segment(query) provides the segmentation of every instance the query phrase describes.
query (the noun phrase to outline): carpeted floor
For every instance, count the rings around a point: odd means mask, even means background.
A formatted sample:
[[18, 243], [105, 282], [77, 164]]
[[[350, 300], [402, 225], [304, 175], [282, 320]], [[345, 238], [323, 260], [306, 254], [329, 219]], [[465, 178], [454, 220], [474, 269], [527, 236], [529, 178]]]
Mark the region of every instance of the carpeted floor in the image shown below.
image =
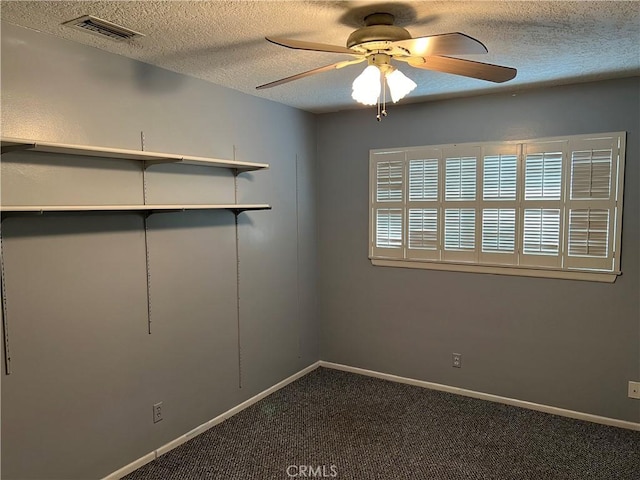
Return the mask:
[[333, 478], [349, 480], [458, 480], [467, 479], [526, 480], [530, 479], [613, 480], [640, 480], [640, 432], [599, 425], [518, 408], [324, 368], [320, 368], [127, 476], [126, 480], [198, 480], [203, 479], [236, 480], [279, 480], [307, 478]]

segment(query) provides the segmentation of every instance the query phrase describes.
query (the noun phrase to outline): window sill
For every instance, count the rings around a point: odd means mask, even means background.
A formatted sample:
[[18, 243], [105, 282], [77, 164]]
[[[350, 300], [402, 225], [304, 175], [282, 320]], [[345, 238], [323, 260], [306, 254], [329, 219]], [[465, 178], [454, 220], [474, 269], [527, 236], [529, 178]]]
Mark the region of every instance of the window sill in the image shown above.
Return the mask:
[[374, 258], [370, 258], [372, 265], [377, 266], [435, 270], [503, 275], [578, 280], [609, 283], [613, 283], [621, 272], [597, 272], [558, 270], [502, 266], [436, 262], [419, 261], [413, 260], [409, 261]]

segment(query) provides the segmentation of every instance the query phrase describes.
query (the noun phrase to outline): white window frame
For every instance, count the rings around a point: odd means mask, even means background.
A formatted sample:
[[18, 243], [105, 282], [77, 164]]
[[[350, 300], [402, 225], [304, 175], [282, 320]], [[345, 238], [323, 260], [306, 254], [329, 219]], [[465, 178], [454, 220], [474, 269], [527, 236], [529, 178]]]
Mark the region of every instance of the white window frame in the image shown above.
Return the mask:
[[[524, 140], [440, 145], [370, 150], [370, 163], [369, 257], [373, 265], [396, 267], [583, 280], [613, 283], [620, 273], [620, 259], [626, 132], [609, 133], [566, 136]], [[572, 152], [583, 151], [585, 145], [595, 145], [591, 149], [612, 148], [610, 192], [609, 199], [571, 199]], [[591, 209], [608, 212], [607, 252], [600, 258], [569, 255], [570, 210], [578, 210], [583, 214]], [[525, 199], [525, 160], [529, 152], [562, 151], [561, 195], [559, 200], [537, 199]], [[524, 253], [524, 209], [560, 209], [560, 233], [558, 241], [559, 255], [536, 255]], [[485, 157], [499, 154], [517, 154], [516, 179], [516, 199], [485, 199], [483, 195]], [[515, 209], [515, 243], [513, 252], [482, 252], [483, 214], [486, 209]], [[475, 200], [452, 200], [445, 197], [445, 182], [446, 158], [476, 156], [476, 183]], [[448, 208], [471, 208], [475, 210], [475, 250], [457, 251], [445, 248], [445, 213]], [[437, 209], [437, 249], [409, 248], [409, 212], [413, 209]], [[438, 160], [438, 177], [437, 196], [418, 200], [409, 198], [410, 161], [421, 160]], [[380, 160], [403, 161], [402, 201], [377, 201], [376, 165]], [[376, 213], [379, 208], [402, 209], [402, 243], [395, 248], [381, 248], [376, 245]]]

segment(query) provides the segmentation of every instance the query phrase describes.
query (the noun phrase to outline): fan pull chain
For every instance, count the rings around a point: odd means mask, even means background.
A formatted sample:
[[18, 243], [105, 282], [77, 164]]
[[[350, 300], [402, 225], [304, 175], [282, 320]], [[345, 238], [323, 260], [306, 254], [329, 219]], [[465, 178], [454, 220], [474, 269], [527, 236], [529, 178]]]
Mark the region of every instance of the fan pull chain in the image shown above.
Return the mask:
[[381, 71], [382, 81], [382, 110], [381, 107], [380, 97], [378, 97], [377, 108], [377, 121], [380, 122], [382, 118], [387, 116], [386, 105], [386, 77]]
[[382, 116], [385, 117], [387, 116], [386, 105], [386, 94], [387, 88], [386, 75], [383, 75], [383, 99]]

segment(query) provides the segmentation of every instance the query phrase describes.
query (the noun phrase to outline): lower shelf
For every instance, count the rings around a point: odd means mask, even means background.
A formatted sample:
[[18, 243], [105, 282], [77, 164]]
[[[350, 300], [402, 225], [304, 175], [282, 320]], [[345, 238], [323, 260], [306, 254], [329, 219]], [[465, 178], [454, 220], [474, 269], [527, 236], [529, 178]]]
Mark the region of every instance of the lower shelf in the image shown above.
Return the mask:
[[190, 204], [170, 205], [148, 204], [146, 205], [62, 205], [8, 206], [4, 205], [0, 207], [1, 213], [34, 213], [57, 212], [91, 212], [95, 211], [114, 212], [124, 212], [128, 211], [133, 212], [174, 211], [197, 210], [217, 210], [224, 209], [236, 212], [251, 210], [267, 210], [272, 208], [267, 204]]

